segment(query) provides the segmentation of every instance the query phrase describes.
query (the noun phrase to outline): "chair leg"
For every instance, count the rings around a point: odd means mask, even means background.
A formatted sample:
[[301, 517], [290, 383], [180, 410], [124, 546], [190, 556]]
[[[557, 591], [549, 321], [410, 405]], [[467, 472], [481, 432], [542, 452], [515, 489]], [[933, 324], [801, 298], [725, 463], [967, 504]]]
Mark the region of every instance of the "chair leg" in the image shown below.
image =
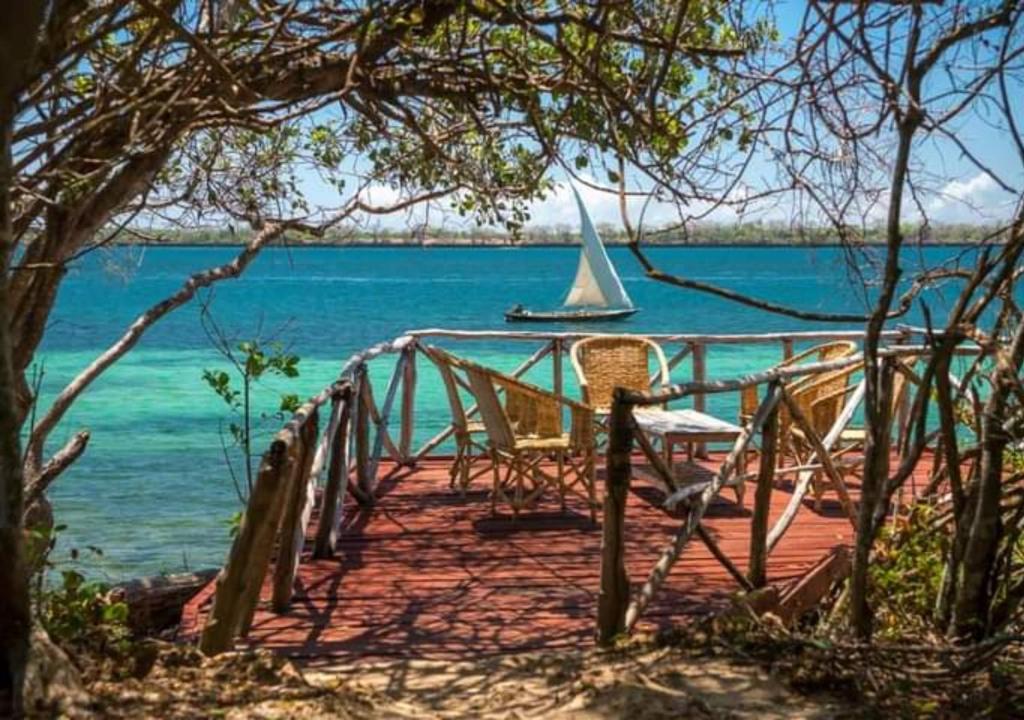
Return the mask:
[[591, 523], [596, 524], [596, 517], [598, 505], [596, 495], [596, 468], [595, 451], [591, 450], [587, 452], [585, 468], [585, 481], [589, 499]]
[[449, 469], [450, 481], [449, 483], [450, 489], [454, 489], [457, 481], [456, 478], [461, 475], [461, 466], [463, 459], [464, 451], [464, 447], [462, 443], [458, 441], [456, 449], [456, 453], [451, 468]]
[[823, 503], [823, 496], [824, 492], [823, 488], [822, 475], [821, 471], [815, 471], [812, 480], [812, 490], [814, 497], [814, 510], [819, 513], [822, 511]]
[[738, 478], [735, 487], [735, 491], [738, 505], [742, 508], [744, 502], [747, 466], [746, 450], [738, 458], [737, 470]]
[[557, 468], [556, 474], [560, 499], [560, 505], [561, 511], [564, 515], [567, 509], [566, 502], [565, 460], [563, 452], [559, 451], [556, 458]]
[[493, 487], [491, 495], [491, 512], [492, 516], [496, 516], [497, 512], [497, 505], [498, 495], [500, 491], [500, 470], [497, 453], [492, 451], [491, 456], [493, 475]]
[[521, 463], [521, 459], [516, 457], [516, 467], [515, 484], [513, 500], [513, 512], [514, 520], [518, 519], [520, 508], [521, 510], [523, 499], [523, 487], [525, 480], [525, 470]]

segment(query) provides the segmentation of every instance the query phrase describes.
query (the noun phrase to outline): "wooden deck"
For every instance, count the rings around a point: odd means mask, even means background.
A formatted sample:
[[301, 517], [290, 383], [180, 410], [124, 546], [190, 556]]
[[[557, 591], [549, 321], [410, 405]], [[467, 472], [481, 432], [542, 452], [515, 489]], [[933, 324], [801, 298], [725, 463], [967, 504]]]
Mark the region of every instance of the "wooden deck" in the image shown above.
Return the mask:
[[[485, 483], [462, 499], [448, 488], [447, 459], [430, 459], [413, 470], [394, 470], [381, 481], [378, 504], [368, 511], [350, 505], [336, 560], [302, 560], [292, 610], [276, 616], [261, 601], [247, 643], [293, 656], [349, 661], [366, 658], [405, 657], [447, 659], [590, 644], [594, 633], [599, 574], [600, 527], [591, 523], [582, 502], [571, 500], [568, 514], [560, 514], [556, 500], [546, 500], [514, 522], [509, 514], [492, 517]], [[641, 631], [727, 607], [738, 585], [698, 540], [690, 544], [638, 626]], [[836, 545], [851, 541], [852, 528], [831, 494], [819, 515], [807, 500], [791, 528], [769, 558], [769, 583], [797, 579]], [[628, 567], [633, 583], [642, 582], [679, 522], [657, 506], [662, 496], [649, 482], [636, 478], [629, 500], [626, 531]], [[742, 569], [747, 566], [752, 485], [742, 508], [728, 488], [709, 510], [704, 523], [723, 549]], [[186, 606], [181, 632], [188, 638], [201, 629], [212, 595], [212, 584]], [[787, 488], [778, 486], [772, 497], [772, 523], [791, 498]], [[701, 464], [708, 470], [716, 468], [721, 455]]]

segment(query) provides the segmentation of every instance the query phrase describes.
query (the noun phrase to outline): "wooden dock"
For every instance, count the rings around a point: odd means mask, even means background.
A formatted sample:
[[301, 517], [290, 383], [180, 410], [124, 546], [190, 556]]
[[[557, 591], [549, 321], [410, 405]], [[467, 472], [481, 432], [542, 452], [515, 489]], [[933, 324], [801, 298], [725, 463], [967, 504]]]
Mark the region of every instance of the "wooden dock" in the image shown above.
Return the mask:
[[[582, 502], [572, 500], [565, 516], [551, 498], [513, 522], [510, 515], [491, 516], [486, 478], [463, 498], [448, 488], [448, 459], [431, 457], [411, 469], [382, 464], [376, 504], [366, 509], [353, 502], [347, 506], [335, 560], [313, 560], [308, 539], [296, 580], [292, 608], [282, 615], [269, 609], [270, 579], [265, 584], [249, 635], [239, 646], [268, 648], [291, 656], [346, 662], [372, 658], [401, 657], [449, 659], [593, 644], [600, 571], [601, 528], [591, 523]], [[690, 543], [638, 625], [640, 631], [667, 626], [729, 606], [738, 585], [700, 542]], [[831, 492], [819, 514], [806, 499], [793, 524], [768, 559], [768, 582], [775, 584], [796, 580], [838, 545], [850, 542], [853, 528]], [[663, 496], [653, 485], [634, 475], [626, 516], [627, 567], [634, 586], [643, 580], [680, 522], [659, 507]], [[737, 505], [733, 491], [727, 489], [710, 506], [703, 522], [724, 552], [744, 571], [748, 565], [752, 492], [747, 491], [744, 508]], [[181, 633], [194, 638], [202, 628], [213, 592], [213, 583], [185, 608]], [[792, 493], [778, 482], [771, 501], [771, 523], [781, 514]], [[723, 455], [714, 454], [691, 472], [711, 472], [720, 466]], [[315, 515], [306, 538], [316, 537]]]
[[[579, 334], [429, 329], [409, 333], [357, 353], [345, 362], [337, 380], [302, 405], [275, 436], [263, 456], [243, 520], [220, 576], [186, 605], [181, 632], [209, 656], [238, 647], [263, 647], [291, 656], [341, 663], [380, 658], [459, 659], [531, 650], [613, 643], [620, 633], [652, 631], [731, 607], [737, 593], [771, 586], [779, 592], [777, 610], [788, 617], [813, 603], [834, 575], [848, 569], [848, 554], [834, 552], [852, 539], [859, 488], [853, 474], [837, 469], [833, 448], [854, 418], [865, 393], [865, 380], [848, 384], [864, 360], [852, 350], [859, 331], [700, 336], [658, 335], [663, 376], [690, 360], [690, 381], [647, 392], [617, 392], [606, 425], [609, 452], [598, 456], [597, 499], [604, 503], [599, 527], [582, 500], [571, 498], [566, 514], [550, 496], [514, 520], [504, 502], [492, 518], [489, 477], [481, 477], [463, 498], [448, 486], [453, 458], [437, 455], [474, 412], [456, 385], [480, 402], [464, 373], [490, 371], [465, 359], [443, 360], [435, 343], [509, 342], [531, 352], [496, 388], [550, 365], [550, 390], [530, 390], [567, 405], [564, 358]], [[639, 427], [633, 411], [671, 402], [703, 411], [707, 397], [764, 386], [728, 453], [718, 452], [683, 469], [668, 467], [663, 453]], [[777, 344], [781, 358], [804, 361], [769, 367], [734, 379], [707, 380], [708, 348]], [[446, 385], [454, 423], [417, 424], [417, 359], [447, 363], [454, 380]], [[795, 396], [798, 380], [812, 376], [848, 385], [811, 421]], [[776, 433], [783, 413], [803, 435], [802, 452], [790, 437], [785, 477], [777, 476]], [[911, 330], [887, 333], [888, 356], [917, 358], [926, 350], [910, 344]], [[932, 462], [926, 448], [905, 491], [924, 487]], [[736, 503], [734, 488], [753, 449], [766, 449], [747, 469], [745, 504]], [[369, 364], [388, 361], [390, 380], [374, 393]], [[574, 451], [589, 464], [594, 449], [583, 433]], [[895, 436], [903, 435], [907, 395], [899, 397]], [[456, 436], [460, 451], [475, 454], [482, 448]], [[812, 486], [827, 492], [818, 511], [811, 500]], [[794, 355], [796, 343], [831, 342]], [[433, 434], [418, 450], [412, 443], [425, 430]], [[833, 359], [820, 353], [838, 345], [845, 353]], [[848, 463], [856, 446], [840, 450]], [[686, 519], [662, 508], [677, 505]]]

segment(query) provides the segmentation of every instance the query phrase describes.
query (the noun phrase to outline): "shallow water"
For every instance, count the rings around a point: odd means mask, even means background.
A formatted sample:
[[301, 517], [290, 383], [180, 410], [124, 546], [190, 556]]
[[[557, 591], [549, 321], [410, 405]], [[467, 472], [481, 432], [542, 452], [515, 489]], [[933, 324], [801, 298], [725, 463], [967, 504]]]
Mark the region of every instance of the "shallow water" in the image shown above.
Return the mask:
[[[93, 570], [113, 578], [221, 564], [228, 541], [227, 519], [240, 508], [224, 464], [219, 429], [230, 419], [224, 405], [200, 379], [204, 368], [227, 368], [202, 330], [196, 303], [175, 311], [147, 333], [136, 349], [99, 379], [74, 407], [52, 438], [51, 451], [77, 429], [89, 428], [93, 435], [86, 455], [52, 488], [58, 522], [65, 524], [61, 548], [97, 546], [105, 553]], [[262, 409], [270, 412], [278, 391], [312, 395], [335, 378], [344, 360], [354, 352], [413, 328], [505, 329], [501, 313], [516, 302], [539, 308], [558, 306], [574, 274], [577, 250], [569, 248], [489, 249], [410, 248], [307, 248], [265, 250], [241, 279], [218, 285], [209, 306], [225, 332], [242, 340], [258, 336], [282, 340], [301, 357], [299, 379], [269, 381], [261, 391]], [[187, 274], [226, 260], [235, 254], [231, 248], [133, 248], [86, 256], [65, 281], [38, 364], [43, 374], [43, 402], [120, 334], [137, 314], [176, 289]], [[664, 268], [785, 304], [828, 311], [861, 311], [866, 304], [837, 249], [737, 248], [659, 248], [650, 253]], [[626, 249], [613, 248], [610, 253], [632, 298], [642, 310], [629, 321], [585, 327], [595, 330], [642, 332], [731, 333], [827, 327], [769, 315], [719, 299], [646, 281]], [[727, 377], [761, 368], [779, 360], [779, 347], [714, 347], [708, 354], [709, 377]], [[417, 400], [416, 439], [423, 441], [443, 427], [447, 412], [441, 385], [421, 358]], [[482, 342], [458, 346], [461, 354], [509, 370], [531, 353], [535, 346]], [[955, 255], [958, 250], [938, 248], [908, 253], [907, 268]], [[736, 397], [713, 397], [708, 408], [725, 418], [735, 417]], [[374, 385], [380, 400], [389, 375], [389, 360], [373, 364]], [[550, 386], [549, 360], [528, 377]], [[944, 298], [937, 292], [929, 297], [937, 319], [943, 316]], [[673, 379], [686, 380], [690, 370], [684, 361]], [[270, 437], [276, 420], [263, 423], [263, 437]], [[576, 391], [566, 362], [566, 389]]]

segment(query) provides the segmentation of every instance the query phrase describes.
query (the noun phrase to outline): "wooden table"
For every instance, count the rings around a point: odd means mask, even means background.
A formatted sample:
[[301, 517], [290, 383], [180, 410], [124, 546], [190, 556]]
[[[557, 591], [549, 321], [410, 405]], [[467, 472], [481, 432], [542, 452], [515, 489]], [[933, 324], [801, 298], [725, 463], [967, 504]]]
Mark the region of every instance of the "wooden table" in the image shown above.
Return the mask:
[[[692, 463], [694, 444], [705, 442], [735, 442], [742, 430], [739, 426], [692, 409], [668, 410], [653, 408], [634, 409], [634, 416], [638, 427], [647, 434], [660, 439], [667, 466], [674, 469], [673, 456], [673, 449], [675, 445], [683, 444], [687, 445], [687, 460]], [[742, 504], [743, 496], [743, 477], [745, 473], [745, 457], [740, 457], [735, 478], [735, 487], [738, 501]]]
[[735, 442], [741, 432], [741, 427], [692, 409], [666, 410], [654, 408], [635, 409], [634, 414], [638, 426], [645, 432], [662, 440], [666, 460], [671, 467], [673, 446], [679, 444], [687, 444], [688, 460], [693, 461], [693, 444], [705, 442]]

